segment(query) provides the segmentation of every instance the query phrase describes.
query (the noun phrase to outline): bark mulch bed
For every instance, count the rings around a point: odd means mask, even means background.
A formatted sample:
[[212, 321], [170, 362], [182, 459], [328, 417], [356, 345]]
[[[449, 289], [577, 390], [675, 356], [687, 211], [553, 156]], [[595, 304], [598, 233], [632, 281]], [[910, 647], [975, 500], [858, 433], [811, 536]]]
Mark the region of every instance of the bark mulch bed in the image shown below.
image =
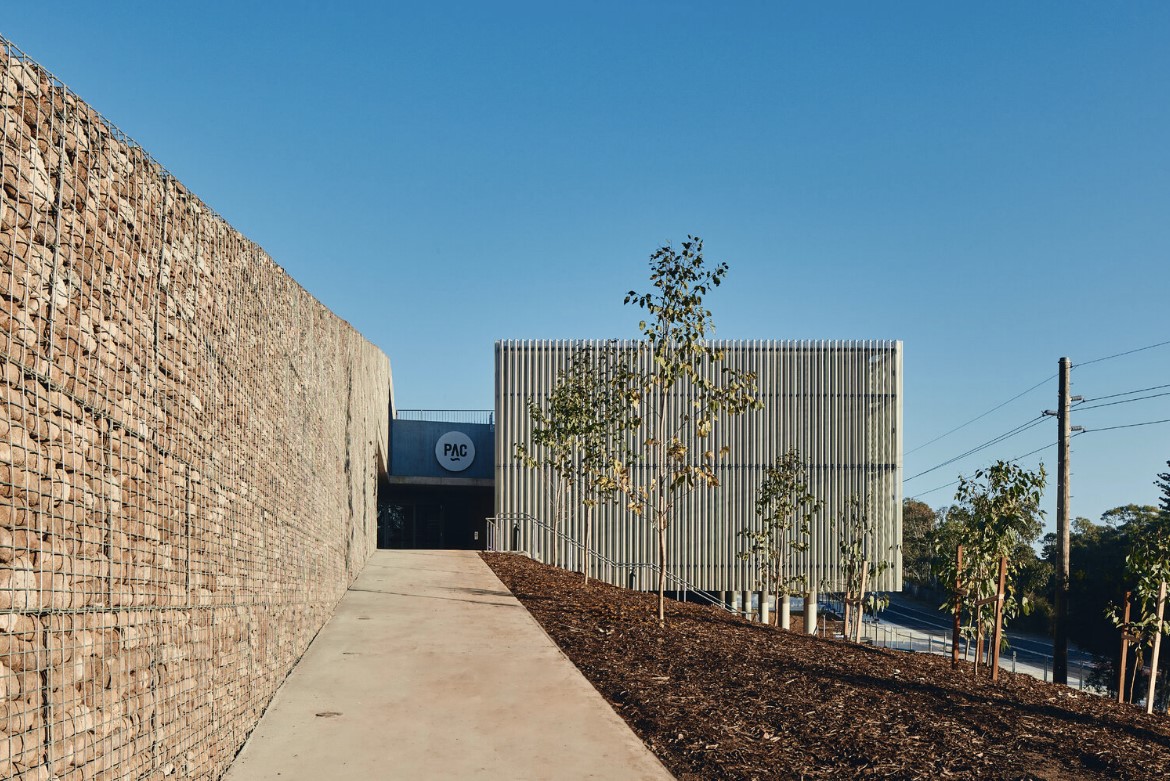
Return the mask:
[[1092, 695], [1003, 671], [998, 685], [985, 678], [973, 680], [969, 663], [953, 672], [949, 658], [880, 649], [790, 632], [748, 622], [711, 607], [669, 602], [667, 628], [657, 627], [656, 596], [593, 582], [515, 554], [484, 554], [484, 559], [574, 663], [678, 779], [864, 778], [951, 779], [1170, 779], [1170, 717], [1153, 715]]

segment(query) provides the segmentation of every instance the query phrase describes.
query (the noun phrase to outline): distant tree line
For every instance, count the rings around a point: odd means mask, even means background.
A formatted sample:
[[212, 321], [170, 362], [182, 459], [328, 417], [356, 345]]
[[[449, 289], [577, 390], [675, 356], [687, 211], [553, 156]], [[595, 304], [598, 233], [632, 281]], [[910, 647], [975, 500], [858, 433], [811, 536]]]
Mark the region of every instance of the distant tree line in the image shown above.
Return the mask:
[[[1091, 682], [1113, 694], [1117, 694], [1121, 623], [1126, 592], [1132, 592], [1133, 615], [1128, 630], [1141, 638], [1134, 652], [1142, 657], [1129, 659], [1130, 670], [1137, 669], [1137, 677], [1127, 684], [1127, 698], [1131, 697], [1130, 685], [1141, 700], [1146, 690], [1142, 684], [1154, 633], [1170, 634], [1170, 622], [1163, 621], [1159, 627], [1155, 617], [1158, 584], [1170, 576], [1170, 471], [1156, 475], [1160, 496], [1158, 506], [1131, 504], [1108, 509], [1097, 522], [1079, 516], [1070, 523], [1070, 558], [1069, 641], [1099, 658]], [[963, 500], [937, 509], [915, 499], [906, 499], [903, 508], [903, 574], [907, 587], [941, 603], [950, 599], [956, 548], [970, 525], [972, 506]], [[1051, 633], [1055, 590], [1056, 534], [1043, 535], [1038, 518], [1019, 524], [1010, 543], [1009, 591], [1017, 601], [1020, 615], [1013, 628], [1040, 633]], [[1170, 647], [1160, 656], [1155, 708], [1165, 710], [1170, 702]]]

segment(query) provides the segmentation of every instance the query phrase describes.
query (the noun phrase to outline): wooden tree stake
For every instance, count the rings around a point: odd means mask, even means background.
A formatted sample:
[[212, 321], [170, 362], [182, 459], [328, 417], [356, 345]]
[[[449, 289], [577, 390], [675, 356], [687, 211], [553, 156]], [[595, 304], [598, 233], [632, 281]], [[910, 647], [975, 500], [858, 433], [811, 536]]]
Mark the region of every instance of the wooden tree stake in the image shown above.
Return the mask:
[[867, 583], [868, 567], [868, 562], [863, 558], [860, 582], [860, 589], [858, 593], [858, 601], [855, 622], [855, 642], [860, 643], [863, 618], [865, 592]]
[[1125, 694], [1126, 688], [1126, 671], [1130, 637], [1127, 627], [1130, 620], [1132, 592], [1127, 591], [1125, 595], [1123, 623], [1121, 635], [1121, 650], [1119, 668], [1118, 702], [1122, 704], [1126, 702]]
[[1161, 626], [1164, 617], [1167, 594], [1167, 583], [1164, 579], [1159, 586], [1156, 614], [1158, 622], [1157, 630], [1154, 635], [1146, 710], [1146, 714], [1152, 714], [1154, 709], [1155, 691], [1162, 633]]
[[963, 545], [958, 545], [956, 556], [956, 576], [954, 596], [954, 609], [952, 643], [952, 669], [957, 668], [959, 657], [959, 645], [961, 630], [961, 613], [962, 579]]
[[1002, 635], [1002, 624], [1004, 604], [1006, 592], [1007, 557], [1001, 557], [1000, 562], [998, 584], [995, 607], [995, 623], [992, 652], [992, 682], [998, 681], [1000, 650]]

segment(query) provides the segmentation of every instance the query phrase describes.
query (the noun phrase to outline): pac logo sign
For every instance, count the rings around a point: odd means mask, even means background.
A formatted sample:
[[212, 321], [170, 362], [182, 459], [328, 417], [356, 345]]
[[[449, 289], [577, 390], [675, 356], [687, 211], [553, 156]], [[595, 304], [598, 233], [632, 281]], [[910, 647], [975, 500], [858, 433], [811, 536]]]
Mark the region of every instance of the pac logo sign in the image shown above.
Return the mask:
[[464, 471], [473, 463], [475, 456], [475, 450], [473, 442], [466, 434], [456, 431], [451, 431], [442, 435], [437, 441], [435, 447], [435, 456], [440, 465], [447, 471], [456, 472]]

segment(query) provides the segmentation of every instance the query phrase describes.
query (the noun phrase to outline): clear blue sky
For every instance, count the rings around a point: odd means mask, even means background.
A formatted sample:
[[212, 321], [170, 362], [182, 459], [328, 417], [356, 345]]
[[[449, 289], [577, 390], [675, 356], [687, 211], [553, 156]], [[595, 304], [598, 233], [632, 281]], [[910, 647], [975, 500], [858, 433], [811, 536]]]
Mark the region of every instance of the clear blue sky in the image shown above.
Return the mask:
[[[392, 358], [399, 407], [486, 408], [492, 404], [492, 343], [499, 338], [633, 337], [639, 316], [621, 305], [625, 290], [645, 287], [646, 256], [663, 242], [702, 234], [710, 258], [730, 263], [729, 281], [711, 299], [720, 337], [792, 339], [898, 338], [905, 341], [905, 475], [910, 477], [1055, 407], [1055, 380], [933, 445], [912, 449], [1054, 374], [1062, 354], [1078, 363], [1170, 339], [1170, 5], [1162, 3], [546, 3], [4, 3], [0, 31], [97, 108]], [[1154, 477], [1170, 457], [1170, 424], [1085, 434], [1074, 442], [1072, 513], [1093, 518], [1118, 503], [1155, 501]], [[1074, 392], [1095, 397], [1170, 383], [1170, 345], [1075, 369]], [[1003, 443], [907, 483], [907, 496], [941, 485], [995, 458], [1010, 458], [1055, 441], [1055, 421], [1047, 421]], [[1074, 421], [1090, 429], [1170, 418], [1170, 396], [1079, 412]], [[1023, 462], [1055, 464], [1054, 447]], [[925, 495], [934, 506], [948, 503], [949, 488]]]

